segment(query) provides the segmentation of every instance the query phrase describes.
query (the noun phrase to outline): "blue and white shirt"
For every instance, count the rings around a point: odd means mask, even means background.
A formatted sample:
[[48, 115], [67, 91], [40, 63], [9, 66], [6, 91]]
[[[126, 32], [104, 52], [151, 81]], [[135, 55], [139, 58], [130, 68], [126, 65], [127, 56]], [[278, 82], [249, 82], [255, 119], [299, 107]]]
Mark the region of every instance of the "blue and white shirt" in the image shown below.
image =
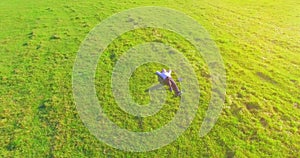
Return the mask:
[[168, 77], [171, 77], [171, 72], [173, 71], [170, 70], [168, 71], [164, 71], [162, 72], [156, 71], [156, 74], [164, 80]]

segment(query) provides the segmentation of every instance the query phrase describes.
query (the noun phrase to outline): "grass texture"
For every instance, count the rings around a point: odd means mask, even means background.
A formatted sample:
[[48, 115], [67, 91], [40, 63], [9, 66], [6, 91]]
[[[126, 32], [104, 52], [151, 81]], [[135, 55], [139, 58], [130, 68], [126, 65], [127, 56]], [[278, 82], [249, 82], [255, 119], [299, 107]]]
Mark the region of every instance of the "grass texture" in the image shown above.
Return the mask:
[[[20, 1], [14, 0], [1, 0], [0, 5], [0, 105], [0, 157], [7, 157], [235, 157], [299, 157], [300, 145], [300, 10], [300, 2], [296, 0], [279, 1], [264, 0], [260, 1], [240, 0], [160, 1], [141, 1], [135, 0], [105, 1], [89, 0], [85, 1], [29, 0]], [[98, 98], [107, 116], [120, 127], [133, 131], [146, 132], [159, 128], [171, 120], [178, 108], [179, 100], [173, 99], [171, 93], [167, 93], [167, 101], [163, 108], [155, 115], [141, 119], [126, 113], [116, 104], [111, 91], [111, 73], [119, 57], [129, 49], [144, 42], [162, 42], [183, 53], [193, 67], [198, 77], [201, 94], [198, 111], [191, 125], [177, 140], [166, 146], [153, 151], [137, 153], [117, 150], [101, 142], [91, 134], [81, 121], [77, 111], [72, 92], [72, 70], [79, 46], [91, 29], [103, 20], [118, 12], [138, 6], [164, 6], [183, 12], [198, 21], [210, 34], [219, 48], [225, 64], [227, 84], [226, 99], [223, 110], [216, 124], [210, 133], [204, 137], [199, 137], [199, 130], [207, 109], [210, 97], [210, 76], [204, 61], [196, 52], [193, 46], [179, 35], [168, 31], [154, 28], [140, 29], [128, 32], [112, 42], [100, 58], [96, 73], [96, 89]], [[130, 93], [137, 103], [148, 104], [150, 97], [144, 90], [158, 81], [152, 73], [161, 69], [164, 65], [149, 63], [137, 68], [129, 82]]]

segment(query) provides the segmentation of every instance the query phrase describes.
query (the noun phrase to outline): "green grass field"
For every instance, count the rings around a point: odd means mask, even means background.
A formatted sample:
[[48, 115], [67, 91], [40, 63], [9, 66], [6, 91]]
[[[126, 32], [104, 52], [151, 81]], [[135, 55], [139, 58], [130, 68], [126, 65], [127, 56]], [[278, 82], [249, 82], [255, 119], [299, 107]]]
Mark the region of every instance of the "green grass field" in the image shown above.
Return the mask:
[[[55, 0], [33, 1], [1, 0], [0, 5], [0, 110], [0, 157], [300, 157], [300, 14], [300, 2], [296, 0], [280, 1], [265, 0], [259, 1], [226, 0], [176, 1], [107, 1], [88, 0], [84, 1], [59, 1]], [[72, 90], [72, 70], [80, 44], [94, 27], [103, 20], [116, 13], [138, 6], [162, 6], [178, 10], [197, 20], [210, 34], [219, 48], [225, 64], [227, 85], [224, 108], [214, 128], [205, 137], [199, 137], [199, 130], [209, 103], [211, 87], [209, 73], [204, 61], [196, 52], [193, 46], [179, 35], [162, 29], [151, 28], [134, 30], [126, 33], [111, 43], [100, 58], [96, 73], [96, 89], [98, 98], [107, 116], [119, 126], [132, 131], [146, 132], [159, 128], [171, 120], [179, 106], [179, 100], [173, 100], [170, 92], [167, 96], [167, 102], [157, 115], [140, 119], [126, 113], [117, 105], [110, 90], [111, 82], [110, 78], [114, 66], [120, 55], [136, 45], [145, 42], [158, 41], [169, 45], [183, 53], [190, 62], [198, 75], [201, 96], [197, 114], [191, 125], [177, 140], [166, 146], [156, 150], [138, 153], [122, 151], [111, 147], [99, 141], [83, 124], [77, 112]], [[145, 89], [157, 82], [154, 72], [161, 69], [163, 65], [150, 63], [138, 68], [130, 79], [130, 92], [135, 101], [142, 104], [149, 103], [149, 96]]]

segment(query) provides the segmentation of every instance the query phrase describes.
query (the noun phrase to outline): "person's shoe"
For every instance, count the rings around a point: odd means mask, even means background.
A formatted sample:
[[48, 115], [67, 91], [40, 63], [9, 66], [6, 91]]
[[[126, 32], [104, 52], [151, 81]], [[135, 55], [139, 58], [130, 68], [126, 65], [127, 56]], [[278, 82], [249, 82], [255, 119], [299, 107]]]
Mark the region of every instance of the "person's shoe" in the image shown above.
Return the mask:
[[180, 95], [182, 94], [180, 90], [175, 96], [177, 97], [178, 96], [182, 96]]

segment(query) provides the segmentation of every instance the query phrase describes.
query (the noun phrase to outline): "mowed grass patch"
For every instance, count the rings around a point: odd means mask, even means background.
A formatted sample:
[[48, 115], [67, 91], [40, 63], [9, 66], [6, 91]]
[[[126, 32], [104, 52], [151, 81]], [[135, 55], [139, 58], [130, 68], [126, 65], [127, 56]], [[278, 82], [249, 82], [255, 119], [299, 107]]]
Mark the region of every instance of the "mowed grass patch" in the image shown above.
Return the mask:
[[[167, 86], [162, 87], [167, 93], [167, 97], [162, 109], [158, 113], [153, 116], [144, 118], [136, 117], [126, 113], [117, 105], [113, 98], [114, 97], [111, 91], [111, 76], [113, 69], [119, 58], [132, 48], [137, 45], [147, 42], [161, 42], [173, 48], [175, 48], [182, 52], [189, 59], [191, 59], [191, 64], [197, 73], [208, 74], [207, 69], [201, 56], [197, 53], [190, 54], [186, 52], [196, 52], [193, 46], [187, 41], [178, 35], [169, 31], [151, 28], [147, 28], [129, 32], [123, 35], [108, 46], [107, 50], [100, 57], [96, 75], [96, 87], [98, 96], [100, 103], [108, 117], [121, 127], [135, 131], [152, 131], [170, 122], [176, 113], [180, 103], [180, 98], [175, 98], [174, 93], [169, 92]], [[170, 68], [166, 65], [151, 62], [140, 66], [136, 69], [129, 80], [124, 79], [122, 82], [129, 82], [130, 93], [134, 101], [142, 105], [148, 104], [150, 100], [149, 92], [147, 92], [147, 89], [154, 85], [159, 84], [155, 72], [165, 68]], [[210, 81], [208, 75], [204, 76], [198, 76], [201, 84], [197, 85], [202, 90], [201, 94], [203, 98], [209, 98]], [[173, 76], [175, 81], [179, 80], [177, 75], [176, 77], [176, 71], [173, 71]], [[167, 53], [160, 56], [163, 58], [168, 57]], [[180, 89], [181, 89], [179, 81], [177, 82]], [[184, 76], [181, 77], [185, 80]]]

